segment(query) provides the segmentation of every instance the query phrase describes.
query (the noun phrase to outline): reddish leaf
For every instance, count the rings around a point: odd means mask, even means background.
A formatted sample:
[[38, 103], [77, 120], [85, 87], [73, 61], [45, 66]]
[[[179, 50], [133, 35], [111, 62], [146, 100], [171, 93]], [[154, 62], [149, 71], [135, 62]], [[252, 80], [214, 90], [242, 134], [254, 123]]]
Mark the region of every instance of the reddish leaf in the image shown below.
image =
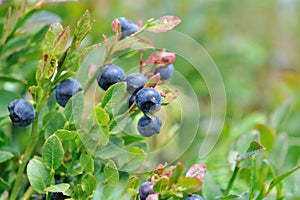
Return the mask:
[[148, 31], [155, 32], [164, 32], [172, 29], [181, 22], [180, 18], [179, 18], [175, 16], [165, 16], [153, 21], [152, 21], [148, 27], [147, 28]]
[[193, 165], [188, 171], [187, 170], [186, 177], [194, 177], [198, 179], [202, 182], [204, 181], [204, 177], [206, 173], [206, 165], [204, 164], [195, 164], [197, 165]]

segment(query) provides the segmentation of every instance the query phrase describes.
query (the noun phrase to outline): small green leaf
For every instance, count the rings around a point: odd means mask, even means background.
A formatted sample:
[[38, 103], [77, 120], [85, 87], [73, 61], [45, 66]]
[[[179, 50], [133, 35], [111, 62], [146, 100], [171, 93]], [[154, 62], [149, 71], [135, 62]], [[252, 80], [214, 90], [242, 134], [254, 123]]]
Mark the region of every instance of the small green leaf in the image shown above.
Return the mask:
[[84, 175], [81, 182], [82, 184], [82, 188], [86, 195], [90, 197], [92, 197], [93, 194], [95, 190], [97, 185], [97, 181], [95, 177], [90, 173], [88, 173]]
[[113, 187], [117, 185], [119, 182], [119, 173], [117, 168], [113, 160], [109, 160], [107, 164], [105, 165], [104, 169], [104, 173], [107, 178], [106, 179], [104, 182], [104, 183], [108, 183], [109, 185]]
[[44, 38], [42, 46], [42, 49], [44, 53], [48, 53], [52, 52], [53, 48], [58, 40], [59, 36], [63, 31], [64, 30], [61, 24], [59, 23], [55, 23], [51, 25], [51, 26], [47, 32]]
[[27, 166], [27, 174], [29, 181], [31, 185], [35, 191], [41, 194], [45, 194], [45, 193], [44, 189], [47, 187], [50, 182], [50, 171], [47, 169], [46, 168], [42, 161], [36, 157], [34, 157], [34, 158], [30, 160]]
[[52, 185], [44, 189], [44, 191], [49, 192], [59, 192], [63, 193], [69, 189], [70, 188], [70, 184], [66, 183], [62, 183], [60, 184]]
[[251, 157], [263, 150], [265, 150], [265, 147], [260, 144], [260, 143], [256, 141], [252, 141], [250, 144], [250, 145], [245, 155], [241, 156], [238, 160], [237, 158], [237, 161], [241, 161], [246, 160]]
[[64, 152], [61, 141], [60, 141], [56, 135], [53, 135], [49, 137], [45, 142], [42, 149], [42, 157], [44, 162], [48, 169], [52, 169], [57, 170], [55, 169], [59, 168], [62, 163], [62, 157], [64, 153]]
[[259, 131], [260, 137], [260, 142], [266, 149], [268, 151], [272, 150], [275, 145], [275, 135], [276, 137], [275, 131], [271, 130], [270, 128], [263, 124], [256, 124], [254, 129], [258, 131]]
[[78, 123], [81, 121], [81, 116], [83, 112], [84, 106], [84, 101], [83, 94], [82, 92], [78, 92], [73, 96], [71, 97], [66, 105], [64, 112], [67, 120], [71, 122]]
[[71, 195], [72, 199], [81, 199], [79, 200], [83, 199], [81, 200], [85, 199], [88, 199], [86, 194], [83, 190], [83, 189], [81, 185], [76, 185], [75, 187], [74, 185], [73, 191]]
[[42, 98], [43, 94], [43, 89], [39, 86], [30, 86], [28, 90], [34, 101], [36, 101], [36, 102]]
[[56, 136], [62, 140], [73, 140], [77, 137], [78, 133], [76, 131], [72, 131], [60, 129], [61, 130], [57, 130], [55, 133]]
[[86, 151], [85, 151], [81, 153], [80, 158], [80, 163], [83, 169], [87, 172], [93, 173], [94, 171], [94, 161], [92, 156]]
[[136, 147], [131, 147], [128, 151], [128, 160], [126, 161], [131, 162], [140, 162], [145, 160], [147, 156], [143, 149]]
[[7, 151], [0, 151], [0, 163], [2, 163], [12, 158], [13, 158], [13, 154]]
[[177, 183], [178, 180], [183, 171], [184, 167], [182, 163], [178, 163], [175, 167], [176, 168], [172, 169], [172, 173], [170, 177], [169, 184], [172, 185], [173, 183]]
[[216, 199], [227, 200], [234, 200], [239, 199], [242, 197], [240, 195], [232, 194], [228, 194], [230, 195], [216, 197]]
[[78, 21], [77, 24], [77, 25], [74, 31], [74, 38], [73, 36], [72, 46], [73, 44], [75, 48], [77, 48], [81, 42], [86, 36], [90, 31], [92, 27], [93, 21], [92, 22], [90, 18], [91, 18], [90, 13], [87, 9], [85, 12]]
[[[3, 190], [9, 190], [10, 188], [10, 184], [1, 177], [0, 178], [0, 191]], [[1, 199], [1, 195], [0, 197]]]
[[139, 142], [145, 140], [145, 137], [144, 137], [133, 135], [125, 134], [127, 135], [123, 135], [122, 138], [124, 141], [125, 142], [125, 146], [127, 146], [133, 143]]
[[118, 41], [114, 47], [113, 46], [113, 51], [115, 52], [124, 50], [128, 48], [130, 48], [133, 50], [142, 50], [155, 49], [154, 45], [153, 44], [150, 40], [136, 36], [128, 36], [122, 40]]
[[112, 113], [112, 109], [118, 106], [120, 103], [124, 98], [126, 94], [126, 87], [127, 87], [125, 82], [119, 82], [121, 83], [117, 83], [108, 88], [108, 90], [106, 91], [102, 100], [101, 106], [106, 109], [107, 113]]
[[56, 37], [52, 48], [52, 51], [54, 55], [58, 55], [58, 54], [62, 53], [62, 52], [66, 46], [68, 42], [70, 34], [70, 27], [67, 27], [61, 31]]
[[134, 196], [138, 194], [138, 189], [140, 185], [140, 180], [136, 177], [131, 177], [128, 181], [126, 185], [126, 188], [129, 193]]
[[176, 183], [176, 188], [180, 191], [187, 193], [193, 193], [197, 192], [201, 189], [202, 183], [198, 178], [192, 177], [180, 177], [178, 180], [177, 185]]
[[166, 190], [168, 188], [169, 184], [169, 178], [165, 176], [160, 177], [159, 179], [155, 180], [153, 187], [153, 190], [156, 194], [156, 192], [160, 192]]
[[279, 183], [284, 179], [295, 172], [300, 169], [300, 164], [291, 169], [284, 172], [272, 180], [269, 186], [268, 190], [269, 192]]
[[103, 126], [104, 125], [108, 125], [108, 124], [110, 120], [109, 116], [102, 107], [95, 107], [93, 111], [93, 116], [95, 121], [99, 123], [99, 125]]
[[180, 18], [179, 18], [175, 16], [164, 16], [150, 22], [150, 25], [148, 25], [147, 30], [153, 32], [164, 32], [172, 29], [181, 22]]
[[45, 125], [45, 139], [49, 138], [50, 136], [56, 132], [56, 130], [61, 129], [64, 127], [65, 121], [64, 116], [59, 112], [55, 112], [47, 121]]

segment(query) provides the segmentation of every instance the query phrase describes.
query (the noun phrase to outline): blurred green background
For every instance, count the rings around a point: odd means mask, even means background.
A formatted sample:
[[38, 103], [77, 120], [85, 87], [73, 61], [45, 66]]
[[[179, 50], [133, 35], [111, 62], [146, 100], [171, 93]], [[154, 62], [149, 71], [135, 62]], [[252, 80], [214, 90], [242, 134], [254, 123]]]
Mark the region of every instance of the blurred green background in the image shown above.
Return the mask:
[[[197, 136], [189, 148], [178, 160], [189, 166], [197, 162], [206, 162], [212, 179], [224, 188], [229, 177], [232, 162], [231, 153], [238, 150], [239, 141], [244, 140], [243, 135], [252, 132], [255, 124], [259, 123], [268, 124], [272, 129], [272, 120], [275, 114], [286, 108], [288, 114], [283, 121], [280, 127], [276, 127], [277, 141], [273, 154], [274, 160], [279, 171], [289, 168], [299, 163], [300, 141], [300, 125], [299, 121], [300, 105], [299, 93], [300, 87], [299, 57], [300, 47], [300, 1], [294, 0], [246, 0], [242, 1], [232, 0], [191, 0], [187, 1], [171, 0], [160, 1], [156, 0], [80, 0], [72, 2], [48, 3], [44, 5], [43, 9], [57, 14], [61, 19], [63, 26], [75, 27], [77, 19], [83, 14], [86, 9], [90, 10], [92, 18], [96, 20], [90, 35], [85, 42], [90, 44], [102, 41], [102, 34], [112, 36], [111, 23], [115, 17], [124, 16], [136, 22], [140, 19], [144, 22], [153, 17], [155, 18], [166, 15], [174, 15], [180, 17], [182, 21], [175, 29], [197, 41], [207, 52], [220, 71], [226, 91], [226, 118], [221, 136], [217, 144], [210, 154], [204, 158], [198, 158], [199, 150], [206, 135], [204, 129], [206, 121], [210, 119], [210, 95], [201, 76], [195, 76], [195, 69], [191, 66], [186, 67], [186, 61], [182, 58], [178, 57], [175, 63], [176, 70], [190, 82], [197, 96], [199, 108], [201, 112]], [[298, 173], [288, 180], [290, 184], [289, 193], [296, 193], [296, 187], [293, 183], [299, 181], [300, 174]], [[128, 60], [128, 66], [137, 65], [136, 61]], [[276, 157], [277, 152], [285, 152], [280, 155], [280, 163]], [[172, 116], [176, 122], [176, 112], [172, 112]]]

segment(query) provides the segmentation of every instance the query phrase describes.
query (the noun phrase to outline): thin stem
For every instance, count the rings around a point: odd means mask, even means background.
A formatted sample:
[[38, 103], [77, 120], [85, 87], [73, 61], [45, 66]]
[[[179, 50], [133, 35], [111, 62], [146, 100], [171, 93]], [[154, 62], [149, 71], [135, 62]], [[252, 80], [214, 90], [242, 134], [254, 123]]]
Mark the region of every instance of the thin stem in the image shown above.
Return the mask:
[[232, 175], [226, 189], [224, 193], [224, 195], [228, 195], [230, 191], [232, 188], [234, 182], [237, 176], [238, 172], [240, 168], [240, 161], [237, 161], [237, 162]]
[[32, 153], [32, 152], [35, 148], [38, 137], [37, 138], [38, 124], [38, 117], [39, 113], [37, 111], [36, 116], [36, 117], [33, 123], [32, 128], [31, 138], [28, 146], [24, 154], [24, 157], [19, 166], [16, 179], [10, 198], [10, 200], [15, 200], [17, 197], [18, 196], [21, 185], [21, 182], [23, 178], [22, 175], [28, 161]]
[[22, 196], [21, 200], [29, 200], [30, 199], [32, 194], [34, 191], [34, 190], [30, 185], [23, 196]]

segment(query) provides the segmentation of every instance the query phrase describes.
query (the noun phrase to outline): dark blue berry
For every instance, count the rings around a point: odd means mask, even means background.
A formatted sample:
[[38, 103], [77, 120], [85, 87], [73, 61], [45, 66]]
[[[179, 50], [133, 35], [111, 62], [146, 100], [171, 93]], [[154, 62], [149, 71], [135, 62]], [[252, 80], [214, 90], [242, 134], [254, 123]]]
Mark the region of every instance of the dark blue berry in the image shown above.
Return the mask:
[[160, 132], [162, 126], [162, 122], [159, 116], [156, 116], [155, 119], [151, 119], [151, 118], [145, 115], [139, 119], [138, 124], [138, 130], [141, 135], [147, 137], [149, 137]]
[[140, 185], [139, 190], [139, 192], [140, 200], [145, 200], [148, 196], [149, 195], [154, 193], [153, 190], [153, 182], [144, 182], [144, 183]]
[[121, 27], [121, 33], [120, 40], [123, 39], [128, 36], [131, 35], [139, 30], [139, 28], [136, 24], [129, 20], [124, 17], [121, 17], [117, 18], [120, 23]]
[[65, 107], [70, 98], [77, 93], [81, 91], [82, 91], [82, 87], [80, 83], [76, 80], [72, 78], [70, 78], [63, 81], [57, 86], [55, 90], [56, 98], [57, 103], [63, 107]]
[[118, 66], [111, 65], [107, 65], [100, 70], [99, 71], [97, 75], [97, 80], [98, 84], [103, 90], [107, 90], [110, 86], [116, 83], [121, 82], [125, 80], [125, 73], [123, 69]]
[[193, 195], [189, 195], [184, 199], [187, 200], [204, 200], [204, 198], [197, 194], [191, 194]]
[[161, 101], [162, 101], [160, 93], [155, 89], [151, 88], [141, 88], [136, 94], [136, 104], [139, 109], [144, 112], [153, 112], [159, 109], [161, 105]]
[[131, 94], [135, 93], [138, 90], [142, 88], [147, 81], [147, 79], [143, 74], [139, 73], [133, 73], [129, 75], [128, 75], [125, 80], [127, 84], [127, 92]]
[[30, 125], [33, 121], [35, 117], [35, 110], [31, 104], [27, 101], [23, 99], [17, 99], [13, 101], [8, 105], [8, 108], [10, 115], [9, 115], [11, 119], [13, 124], [17, 126], [26, 126]]
[[174, 68], [173, 64], [169, 64], [168, 66], [161, 66], [157, 68], [156, 69], [154, 72], [154, 74], [156, 74], [160, 73], [160, 78], [161, 80], [165, 80], [169, 79], [172, 76], [174, 72]]
[[[51, 193], [51, 195], [50, 199], [53, 200], [63, 200], [71, 197], [67, 196], [60, 192], [53, 192], [55, 193]], [[41, 194], [43, 195], [41, 196], [43, 200], [47, 199], [46, 198], [46, 195], [45, 194]]]
[[128, 100], [128, 108], [130, 108], [135, 101], [136, 98], [135, 95], [131, 95]]

